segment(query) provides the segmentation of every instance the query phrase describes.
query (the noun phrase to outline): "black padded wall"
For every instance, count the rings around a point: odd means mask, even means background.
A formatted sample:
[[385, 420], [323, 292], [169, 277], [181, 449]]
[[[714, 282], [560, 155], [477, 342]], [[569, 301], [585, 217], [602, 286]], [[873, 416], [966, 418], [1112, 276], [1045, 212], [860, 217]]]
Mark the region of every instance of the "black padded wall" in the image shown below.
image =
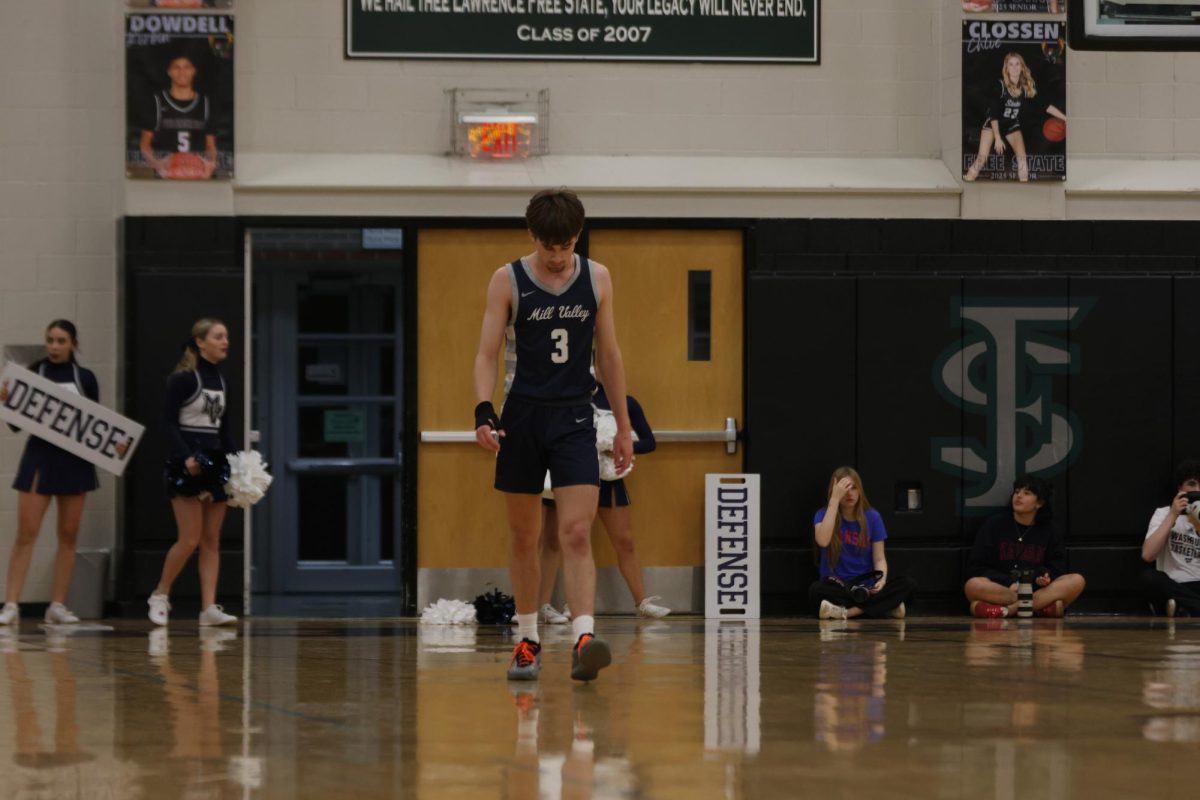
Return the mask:
[[[166, 446], [162, 425], [165, 381], [177, 362], [194, 320], [204, 316], [218, 317], [228, 325], [231, 342], [228, 358], [222, 367], [230, 393], [229, 417], [236, 443], [241, 444], [243, 391], [244, 293], [239, 242], [234, 221], [193, 218], [142, 220], [125, 220], [125, 414], [146, 424], [147, 433], [125, 477], [124, 543], [117, 583], [117, 600], [129, 614], [144, 610], [144, 599], [156, 587], [165, 553], [176, 540], [175, 522], [161, 482]], [[242, 578], [242, 518], [240, 510], [229, 509], [222, 531], [220, 584], [217, 592], [230, 609], [240, 605]], [[179, 606], [198, 605], [199, 585], [194, 558], [175, 584], [171, 599]]]
[[[961, 612], [964, 556], [988, 510], [967, 506], [986, 486], [1003, 441], [1007, 459], [1036, 466], [1055, 485], [1054, 522], [1067, 534], [1072, 563], [1090, 582], [1078, 609], [1091, 612], [1145, 611], [1137, 586], [1140, 546], [1150, 514], [1170, 497], [1173, 465], [1183, 456], [1200, 454], [1200, 354], [1190, 344], [1200, 340], [1199, 224], [1166, 222], [895, 220], [760, 220], [753, 224], [756, 249], [749, 263], [747, 385], [747, 470], [762, 473], [766, 608], [771, 613], [807, 613], [806, 587], [812, 578], [811, 521], [833, 467], [850, 462], [863, 472], [866, 491], [887, 522], [891, 568], [914, 576], [922, 587], [916, 610]], [[950, 386], [957, 368], [959, 392], [990, 393], [995, 369], [1017, 370], [1014, 395], [1004, 422], [982, 406], [956, 400]], [[956, 444], [984, 454], [985, 474], [963, 474], [940, 463], [939, 448]], [[900, 488], [920, 484], [923, 506], [916, 514], [905, 509]], [[971, 316], [991, 322], [963, 324], [961, 305], [977, 307]], [[1009, 352], [991, 339], [996, 330], [1008, 330]], [[946, 358], [960, 348], [965, 356], [956, 363]], [[1008, 485], [998, 485], [996, 497], [1007, 499]]]

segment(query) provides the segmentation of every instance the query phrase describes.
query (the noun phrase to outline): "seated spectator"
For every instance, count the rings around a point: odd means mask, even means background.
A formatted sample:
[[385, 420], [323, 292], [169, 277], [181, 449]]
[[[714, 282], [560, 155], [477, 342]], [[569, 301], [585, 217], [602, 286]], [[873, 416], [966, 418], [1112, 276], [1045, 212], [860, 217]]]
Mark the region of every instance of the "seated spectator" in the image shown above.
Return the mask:
[[1035, 615], [1045, 617], [1062, 617], [1067, 607], [1083, 592], [1085, 581], [1081, 575], [1067, 572], [1067, 557], [1062, 537], [1050, 524], [1050, 504], [1052, 487], [1046, 480], [1030, 475], [1023, 475], [1014, 482], [1010, 511], [1001, 512], [988, 519], [979, 530], [968, 563], [969, 578], [964, 589], [973, 616], [984, 618], [1016, 616], [1018, 595], [1018, 574], [1029, 569], [1034, 576], [1033, 609]]
[[809, 595], [821, 619], [850, 619], [859, 616], [904, 618], [906, 611], [905, 602], [915, 590], [915, 583], [905, 576], [890, 576], [884, 548], [887, 535], [881, 515], [869, 505], [859, 474], [851, 467], [839, 467], [831, 476], [828, 491], [828, 505], [814, 513], [814, 534], [818, 555], [819, 580], [811, 585]]
[[1188, 511], [1187, 492], [1200, 492], [1200, 461], [1188, 458], [1177, 466], [1175, 477], [1176, 494], [1170, 505], [1159, 508], [1152, 515], [1142, 549], [1142, 559], [1150, 565], [1144, 573], [1144, 588], [1153, 608], [1163, 610], [1168, 617], [1200, 615], [1200, 533], [1200, 520]]

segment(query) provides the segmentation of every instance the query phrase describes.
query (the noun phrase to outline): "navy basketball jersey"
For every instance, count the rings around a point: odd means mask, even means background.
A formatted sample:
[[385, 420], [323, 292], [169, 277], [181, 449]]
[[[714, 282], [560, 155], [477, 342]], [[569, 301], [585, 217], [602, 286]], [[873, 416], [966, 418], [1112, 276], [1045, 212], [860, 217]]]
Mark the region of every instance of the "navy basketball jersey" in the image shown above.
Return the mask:
[[590, 395], [596, 386], [590, 370], [596, 312], [599, 302], [591, 262], [576, 255], [574, 274], [561, 289], [551, 290], [535, 278], [523, 258], [506, 266], [512, 290], [510, 326], [507, 333], [506, 372], [506, 394], [542, 401], [573, 400]]
[[152, 146], [156, 152], [204, 153], [206, 135], [208, 131], [210, 114], [208, 97], [197, 93], [190, 101], [182, 101], [172, 98], [165, 89], [154, 96], [156, 116]]
[[1024, 121], [1023, 111], [1027, 98], [1023, 87], [1015, 97], [1010, 93], [1001, 79], [1000, 83], [1000, 93], [995, 104], [989, 110], [988, 119], [985, 123], [985, 128], [994, 118], [1005, 132], [1009, 132], [1021, 126]]

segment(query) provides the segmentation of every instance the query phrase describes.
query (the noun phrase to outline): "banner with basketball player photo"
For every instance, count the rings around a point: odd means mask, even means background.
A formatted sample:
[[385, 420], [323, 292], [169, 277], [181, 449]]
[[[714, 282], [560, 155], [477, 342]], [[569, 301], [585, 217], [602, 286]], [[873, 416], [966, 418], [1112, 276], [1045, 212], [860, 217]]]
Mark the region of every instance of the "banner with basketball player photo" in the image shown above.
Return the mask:
[[126, 15], [126, 175], [131, 178], [179, 180], [204, 180], [232, 178], [234, 170], [234, 16], [223, 14], [159, 13], [132, 13]]
[[962, 172], [965, 181], [1063, 181], [1066, 177], [1066, 29], [1062, 21], [1004, 20], [963, 20]]
[[964, 12], [971, 13], [1065, 13], [1068, 0], [962, 0], [962, 7]]

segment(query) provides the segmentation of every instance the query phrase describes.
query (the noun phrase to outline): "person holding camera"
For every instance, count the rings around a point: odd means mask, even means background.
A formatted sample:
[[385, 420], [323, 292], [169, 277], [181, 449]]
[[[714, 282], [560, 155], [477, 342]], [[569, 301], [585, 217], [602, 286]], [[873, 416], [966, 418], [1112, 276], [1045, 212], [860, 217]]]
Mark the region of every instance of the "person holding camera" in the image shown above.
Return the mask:
[[963, 588], [973, 616], [983, 618], [1016, 617], [1019, 585], [1023, 574], [1033, 578], [1032, 611], [1038, 617], [1062, 617], [1066, 608], [1083, 592], [1085, 581], [1081, 574], [1067, 572], [1067, 558], [1062, 536], [1049, 524], [1052, 487], [1046, 480], [1030, 475], [1023, 475], [1014, 480], [1010, 511], [1002, 512], [986, 520], [977, 535], [968, 563], [969, 579]]
[[816, 544], [819, 579], [810, 586], [809, 598], [818, 609], [819, 619], [848, 619], [860, 616], [904, 618], [906, 612], [905, 602], [915, 590], [915, 583], [907, 577], [889, 575], [884, 546], [887, 535], [881, 515], [871, 507], [863, 489], [860, 475], [852, 467], [844, 466], [834, 470], [829, 483], [827, 507], [819, 509], [814, 516], [814, 536]]
[[1157, 509], [1152, 516], [1142, 548], [1142, 559], [1150, 565], [1143, 574], [1144, 589], [1152, 606], [1165, 612], [1166, 616], [1200, 616], [1200, 517], [1196, 513], [1200, 499], [1200, 460], [1186, 459], [1178, 465], [1175, 475], [1177, 491], [1171, 504]]

